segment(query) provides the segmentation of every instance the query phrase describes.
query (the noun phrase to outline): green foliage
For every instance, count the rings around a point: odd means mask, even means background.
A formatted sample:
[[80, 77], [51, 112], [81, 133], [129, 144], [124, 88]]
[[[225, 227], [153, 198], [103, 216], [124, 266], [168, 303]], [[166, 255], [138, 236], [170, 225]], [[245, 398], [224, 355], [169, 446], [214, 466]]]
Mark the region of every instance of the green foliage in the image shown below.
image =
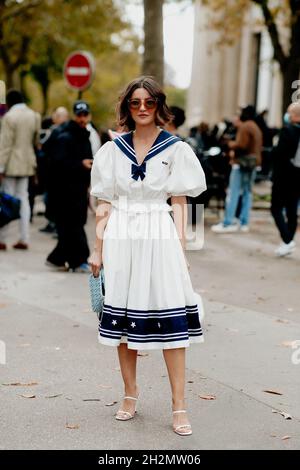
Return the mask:
[[[203, 5], [208, 7], [211, 12], [207, 26], [218, 31], [219, 35], [218, 45], [231, 45], [239, 39], [242, 27], [248, 19], [247, 20], [246, 14], [250, 7], [256, 5], [261, 8], [262, 14], [262, 20], [255, 19], [253, 26], [256, 26], [264, 24], [268, 27], [272, 21], [275, 25], [278, 24], [290, 27], [290, 20], [291, 12], [289, 0], [274, 0], [270, 1], [266, 0], [201, 0]], [[264, 17], [264, 7], [268, 10], [270, 16], [267, 21]]]
[[165, 92], [167, 96], [167, 104], [170, 106], [177, 106], [181, 108], [185, 109], [186, 105], [186, 98], [187, 90], [170, 86], [166, 86], [165, 88]]
[[[124, 84], [138, 74], [140, 69], [140, 59], [137, 52], [139, 41], [132, 31], [130, 24], [124, 21], [122, 5], [112, 0], [52, 0], [17, 0], [0, 1], [0, 65], [8, 78], [15, 69], [21, 77], [27, 74], [25, 82], [29, 99], [41, 112], [43, 108], [42, 100], [46, 98], [50, 83], [49, 111], [62, 104], [70, 108], [77, 96], [76, 92], [68, 89], [62, 78], [63, 64], [68, 54], [75, 50], [88, 50], [94, 55], [96, 63], [96, 72], [95, 79], [90, 89], [84, 93], [84, 97], [90, 101], [93, 108], [95, 119], [103, 124], [112, 124], [114, 117], [114, 109], [119, 90]], [[43, 91], [43, 96], [31, 80], [35, 79]]]

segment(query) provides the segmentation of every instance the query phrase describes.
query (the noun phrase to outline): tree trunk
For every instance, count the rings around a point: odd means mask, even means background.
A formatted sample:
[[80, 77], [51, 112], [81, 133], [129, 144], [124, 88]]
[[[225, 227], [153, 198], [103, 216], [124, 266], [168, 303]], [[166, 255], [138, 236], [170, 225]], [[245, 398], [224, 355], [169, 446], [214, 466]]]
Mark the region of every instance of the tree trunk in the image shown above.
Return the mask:
[[48, 66], [45, 64], [33, 64], [30, 69], [30, 72], [33, 78], [39, 85], [41, 89], [43, 100], [43, 109], [42, 114], [45, 115], [48, 109], [48, 93], [50, 85], [50, 82], [48, 70]]
[[163, 0], [144, 0], [144, 49], [143, 74], [153, 76], [163, 87], [164, 75], [164, 55], [163, 32]]
[[28, 98], [26, 91], [26, 85], [25, 83], [26, 75], [29, 73], [25, 70], [20, 70], [19, 74], [20, 86], [20, 90], [26, 102]]
[[3, 64], [4, 66], [5, 78], [6, 90], [13, 88], [13, 72], [10, 68], [5, 66], [5, 64]]
[[283, 81], [283, 89], [282, 110], [282, 114], [286, 113], [287, 108], [291, 103], [293, 101], [300, 99], [299, 90], [299, 83], [297, 83], [297, 86], [292, 87], [293, 81], [299, 80], [300, 72], [300, 68], [298, 62], [290, 58], [287, 62], [285, 67], [282, 71]]
[[47, 85], [42, 86], [43, 105], [42, 114], [44, 117], [47, 114], [49, 103], [48, 99], [49, 83], [45, 84]]
[[20, 82], [18, 74], [17, 69], [16, 69], [10, 65], [8, 66], [4, 63], [3, 62], [4, 72], [5, 78], [6, 90], [13, 89], [18, 89], [20, 86]]

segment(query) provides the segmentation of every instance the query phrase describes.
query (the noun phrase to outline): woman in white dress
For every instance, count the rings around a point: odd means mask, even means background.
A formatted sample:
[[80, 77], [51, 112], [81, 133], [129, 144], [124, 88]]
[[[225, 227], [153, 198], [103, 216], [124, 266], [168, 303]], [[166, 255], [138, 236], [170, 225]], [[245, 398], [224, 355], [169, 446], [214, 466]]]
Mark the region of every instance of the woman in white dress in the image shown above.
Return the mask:
[[[91, 176], [91, 194], [97, 197], [98, 203], [96, 218], [96, 243], [89, 262], [94, 276], [98, 276], [102, 263], [105, 275], [105, 299], [102, 316], [99, 326], [99, 341], [103, 344], [117, 347], [125, 393], [122, 405], [116, 416], [119, 421], [134, 418], [139, 392], [136, 379], [137, 350], [162, 349], [168, 372], [172, 392], [173, 430], [180, 435], [190, 435], [192, 431], [187, 415], [184, 398], [185, 382], [185, 349], [192, 343], [201, 343], [203, 339], [200, 321], [202, 305], [200, 296], [193, 291], [185, 256], [186, 196], [196, 197], [206, 189], [205, 176], [198, 160], [188, 144], [160, 128], [172, 117], [166, 103], [166, 97], [158, 84], [151, 77], [140, 77], [129, 84], [119, 100], [118, 111], [119, 125], [125, 127], [130, 131], [103, 145], [95, 156]], [[171, 196], [171, 207], [166, 201]]]

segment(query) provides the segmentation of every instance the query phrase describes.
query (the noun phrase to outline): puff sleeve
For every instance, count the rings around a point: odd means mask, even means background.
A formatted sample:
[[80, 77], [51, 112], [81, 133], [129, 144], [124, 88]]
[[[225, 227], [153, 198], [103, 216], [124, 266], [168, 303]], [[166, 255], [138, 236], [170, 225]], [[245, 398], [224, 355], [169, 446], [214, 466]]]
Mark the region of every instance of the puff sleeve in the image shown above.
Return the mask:
[[98, 151], [95, 155], [92, 167], [91, 174], [91, 189], [90, 194], [102, 200], [110, 202], [115, 198], [115, 185], [114, 162], [114, 146], [113, 142], [109, 141], [104, 144]]
[[189, 145], [184, 142], [179, 142], [173, 146], [176, 148], [172, 155], [170, 166], [170, 173], [167, 182], [166, 192], [171, 196], [185, 196], [196, 197], [206, 190], [206, 182], [205, 175], [199, 160]]

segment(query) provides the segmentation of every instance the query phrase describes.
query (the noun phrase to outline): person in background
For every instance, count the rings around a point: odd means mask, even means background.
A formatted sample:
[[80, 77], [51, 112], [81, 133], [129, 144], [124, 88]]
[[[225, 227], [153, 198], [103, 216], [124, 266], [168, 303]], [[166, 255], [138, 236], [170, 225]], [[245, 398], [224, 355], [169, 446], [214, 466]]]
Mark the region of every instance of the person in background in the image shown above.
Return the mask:
[[[2, 119], [0, 138], [0, 180], [3, 180], [2, 187], [4, 192], [21, 199], [20, 219], [19, 228], [20, 232], [19, 239], [12, 247], [18, 249], [27, 250], [29, 246], [29, 233], [30, 211], [28, 192], [28, 184], [29, 178], [35, 174], [36, 166], [36, 158], [34, 146], [38, 144], [38, 137], [41, 125], [41, 119], [40, 115], [29, 108], [24, 102], [22, 94], [17, 90], [10, 90], [7, 94], [6, 99], [8, 111]], [[0, 230], [0, 249], [5, 251], [7, 247], [5, 242], [7, 225]]]
[[170, 132], [172, 134], [180, 137], [178, 134], [178, 128], [182, 126], [184, 123], [186, 118], [185, 117], [185, 113], [183, 109], [179, 107], [175, 106], [170, 106], [169, 109], [171, 113], [173, 116], [171, 120], [166, 123], [164, 127], [166, 131]]
[[55, 178], [55, 219], [58, 237], [57, 245], [47, 258], [47, 264], [59, 270], [68, 268], [73, 271], [89, 272], [87, 261], [89, 254], [89, 249], [84, 228], [87, 219], [88, 197], [88, 189], [90, 181], [90, 171], [92, 164], [92, 152], [89, 137], [89, 133], [86, 128], [89, 121], [90, 107], [85, 101], [76, 101], [73, 108], [75, 118], [64, 124], [53, 145], [53, 158], [52, 173]]
[[45, 227], [41, 228], [39, 232], [48, 233], [56, 233], [55, 214], [55, 207], [56, 199], [55, 195], [56, 191], [56, 177], [55, 170], [52, 174], [54, 156], [53, 154], [56, 148], [55, 142], [58, 136], [63, 129], [65, 124], [69, 121], [69, 112], [65, 107], [59, 106], [52, 114], [51, 125], [45, 134], [43, 139], [41, 142], [41, 151], [43, 156], [42, 158], [45, 169], [45, 191], [44, 195], [45, 209], [45, 216], [48, 221]]
[[90, 136], [89, 136], [92, 152], [93, 157], [97, 152], [101, 146], [101, 141], [100, 136], [97, 130], [92, 121], [92, 117], [90, 113], [89, 117], [89, 121], [86, 127], [86, 129], [90, 132]]
[[[228, 146], [231, 151], [232, 161], [232, 166], [225, 205], [225, 216], [223, 221], [218, 224], [212, 226], [211, 230], [216, 233], [228, 233], [236, 232], [240, 229], [243, 232], [249, 232], [249, 218], [252, 201], [252, 187], [255, 176], [255, 167], [260, 165], [261, 161], [262, 139], [262, 133], [255, 121], [256, 115], [251, 106], [242, 109], [240, 119], [236, 119], [235, 124], [238, 130], [237, 131], [236, 139], [228, 141]], [[239, 201], [240, 195], [242, 193], [241, 208], [239, 218], [240, 225], [234, 222], [235, 217]]]
[[[91, 113], [89, 116], [89, 121], [86, 128], [90, 133], [89, 139], [90, 141], [93, 156], [95, 155], [101, 146], [101, 137], [93, 123]], [[97, 202], [96, 200], [93, 196], [89, 196], [89, 206], [90, 210], [94, 213], [96, 213], [96, 206]]]
[[60, 106], [56, 108], [52, 115], [53, 124], [52, 129], [56, 128], [69, 120], [69, 112], [66, 107]]
[[273, 172], [272, 178], [273, 182], [271, 201], [271, 212], [281, 237], [282, 242], [275, 251], [275, 254], [280, 257], [286, 256], [292, 253], [295, 248], [295, 243], [294, 239], [297, 227], [297, 212], [300, 195], [300, 103], [296, 102], [291, 104], [288, 108], [284, 118], [285, 124], [280, 133], [277, 146], [272, 150]]

